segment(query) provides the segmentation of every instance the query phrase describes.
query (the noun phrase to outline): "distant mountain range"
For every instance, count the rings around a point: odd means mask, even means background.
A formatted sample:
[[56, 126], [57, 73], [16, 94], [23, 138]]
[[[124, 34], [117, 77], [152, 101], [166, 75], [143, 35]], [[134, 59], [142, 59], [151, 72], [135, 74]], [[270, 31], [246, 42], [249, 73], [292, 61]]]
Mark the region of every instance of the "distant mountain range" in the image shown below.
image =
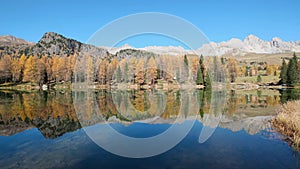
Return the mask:
[[91, 45], [82, 43], [76, 40], [67, 38], [59, 34], [52, 32], [46, 32], [43, 36], [37, 43], [28, 42], [22, 39], [11, 36], [0, 36], [0, 57], [6, 54], [15, 55], [25, 54], [28, 55], [55, 55], [59, 56], [64, 55], [70, 55], [76, 53], [80, 55], [84, 55], [87, 54], [93, 56], [108, 57], [106, 56], [116, 55], [120, 57], [127, 57], [130, 55], [135, 55], [137, 56], [147, 54], [147, 55], [164, 54], [172, 55], [195, 54], [201, 54], [205, 56], [214, 56], [231, 55], [235, 56], [239, 55], [242, 56], [249, 53], [264, 54], [274, 54], [283, 53], [300, 52], [300, 41], [290, 42], [286, 42], [277, 37], [273, 38], [269, 41], [264, 41], [253, 35], [250, 35], [243, 40], [234, 38], [224, 42], [217, 43], [213, 42], [204, 45], [198, 49], [194, 50], [187, 50], [180, 46], [150, 46], [142, 48], [137, 48], [127, 45], [118, 48], [104, 47], [98, 47]]
[[130, 48], [131, 49], [137, 49], [155, 53], [158, 54], [180, 55], [188, 53], [189, 54], [201, 54], [205, 56], [213, 56], [232, 55], [236, 56], [237, 54], [242, 56], [248, 53], [265, 54], [291, 53], [292, 52], [300, 52], [300, 41], [292, 42], [286, 42], [277, 37], [273, 38], [269, 41], [264, 41], [253, 35], [250, 35], [243, 40], [237, 39], [238, 38], [233, 38], [228, 41], [217, 43], [213, 42], [204, 45], [198, 49], [194, 50], [186, 50], [180, 46], [174, 47], [176, 46], [150, 46], [142, 48], [136, 48], [132, 47], [127, 44], [121, 47], [117, 48], [107, 48], [110, 53], [115, 53], [121, 50]]

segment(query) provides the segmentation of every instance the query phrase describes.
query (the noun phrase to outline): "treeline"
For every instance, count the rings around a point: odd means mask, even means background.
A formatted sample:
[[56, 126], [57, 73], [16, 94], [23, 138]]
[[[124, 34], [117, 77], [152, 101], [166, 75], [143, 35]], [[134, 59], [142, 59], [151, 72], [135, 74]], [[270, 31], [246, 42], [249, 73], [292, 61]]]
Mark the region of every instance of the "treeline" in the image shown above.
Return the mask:
[[10, 82], [17, 83], [28, 82], [39, 85], [52, 83], [67, 82], [80, 82], [95, 83], [103, 85], [111, 85], [117, 83], [128, 83], [142, 85], [151, 85], [156, 84], [159, 80], [163, 80], [170, 84], [176, 82], [183, 83], [188, 81], [202, 85], [211, 86], [211, 80], [204, 62], [203, 56], [177, 56], [179, 57], [165, 55], [161, 56], [142, 57], [138, 58], [134, 57], [118, 59], [116, 57], [108, 58], [104, 58], [92, 57], [88, 55], [83, 56], [73, 55], [59, 57], [55, 55], [51, 57], [45, 56], [27, 56], [23, 55], [19, 57], [12, 57], [8, 55], [4, 55], [0, 60], [0, 83]]
[[91, 83], [96, 82], [102, 85], [112, 85], [118, 83], [126, 83], [142, 85], [153, 85], [158, 83], [158, 81], [163, 81], [167, 83], [181, 83], [190, 82], [195, 83], [199, 85], [203, 85], [210, 86], [211, 82], [210, 76], [207, 72], [207, 69], [204, 63], [203, 56], [175, 56], [161, 55], [163, 56], [139, 57], [141, 58], [131, 57], [129, 59], [123, 58], [118, 60], [116, 57], [109, 59], [106, 58], [102, 59], [94, 58], [87, 56], [78, 59], [78, 61], [75, 67], [76, 72], [74, 76], [76, 82], [84, 82]]
[[27, 56], [23, 54], [19, 57], [5, 55], [0, 58], [0, 83], [11, 82], [17, 84], [23, 82], [41, 86], [44, 84], [74, 82], [86, 82], [91, 84], [108, 85], [112, 85], [120, 83], [143, 85], [154, 85], [161, 82], [170, 83], [184, 83], [189, 82], [193, 84], [202, 85], [207, 87], [211, 86], [212, 82], [236, 82], [237, 77], [262, 75], [260, 69], [267, 75], [272, 75], [276, 76], [280, 74], [281, 84], [296, 85], [299, 81], [300, 63], [297, 59], [296, 55], [287, 63], [283, 60], [282, 66], [265, 64], [248, 66], [239, 65], [237, 60], [231, 57], [206, 57], [193, 55], [175, 56], [164, 55], [156, 56], [134, 57], [108, 57], [104, 58], [96, 57], [92, 57], [88, 55], [80, 56], [76, 54], [59, 56]]
[[24, 55], [20, 57], [12, 57], [8, 55], [4, 55], [0, 60], [0, 82], [4, 83], [5, 82], [10, 82], [17, 83], [26, 82], [35, 83], [39, 85], [50, 83], [50, 82], [71, 81], [73, 75], [76, 58], [75, 56], [66, 56], [60, 57], [56, 56], [50, 57], [44, 56], [38, 57], [37, 55], [28, 57]]
[[283, 59], [282, 64], [280, 76], [280, 82], [281, 84], [285, 84], [291, 86], [295, 86], [299, 85], [300, 79], [300, 59], [298, 62], [298, 59], [295, 53], [294, 53], [293, 57], [289, 59], [288, 65], [285, 60], [286, 59]]

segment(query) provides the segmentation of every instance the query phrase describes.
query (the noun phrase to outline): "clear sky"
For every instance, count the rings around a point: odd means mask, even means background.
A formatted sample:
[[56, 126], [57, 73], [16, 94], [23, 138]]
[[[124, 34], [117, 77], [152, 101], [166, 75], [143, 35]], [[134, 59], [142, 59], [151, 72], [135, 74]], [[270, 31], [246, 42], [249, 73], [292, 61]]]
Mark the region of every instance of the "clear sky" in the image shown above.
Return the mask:
[[[73, 38], [85, 43], [93, 33], [106, 24], [120, 17], [131, 14], [143, 12], [160, 12], [167, 13], [181, 17], [191, 22], [204, 32], [211, 41], [218, 42], [228, 40], [233, 37], [243, 39], [251, 33], [265, 40], [269, 40], [276, 36], [288, 41], [300, 40], [300, 0], [192, 0], [96, 0], [47, 0], [2, 0], [0, 6], [0, 13], [1, 17], [0, 28], [0, 35], [5, 35], [10, 34], [33, 42], [37, 42], [45, 32], [51, 31], [59, 33], [67, 37]], [[139, 46], [133, 42], [132, 46]]]

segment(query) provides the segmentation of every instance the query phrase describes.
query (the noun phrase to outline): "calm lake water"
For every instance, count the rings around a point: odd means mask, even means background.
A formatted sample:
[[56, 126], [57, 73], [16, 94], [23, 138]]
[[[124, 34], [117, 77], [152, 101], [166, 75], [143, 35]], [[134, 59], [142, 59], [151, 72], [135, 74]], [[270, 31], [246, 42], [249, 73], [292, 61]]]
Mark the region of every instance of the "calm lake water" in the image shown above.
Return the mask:
[[[134, 168], [156, 168], [160, 169], [177, 168], [201, 168], [205, 169], [212, 168], [235, 169], [233, 168], [287, 169], [300, 168], [300, 154], [292, 149], [284, 140], [282, 136], [272, 129], [268, 121], [275, 114], [281, 103], [291, 100], [300, 99], [300, 92], [296, 90], [264, 90], [213, 92], [199, 90], [181, 91], [170, 91], [166, 92], [156, 91], [85, 91], [72, 92], [66, 91], [32, 92], [3, 91], [0, 94], [0, 168], [103, 168], [107, 169]], [[117, 156], [101, 148], [90, 139], [84, 129], [96, 127], [102, 128], [107, 120], [112, 128], [125, 135], [138, 138], [145, 138], [157, 135], [165, 131], [173, 125], [182, 125], [194, 122], [192, 129], [180, 143], [170, 150], [162, 154], [153, 157], [137, 159]], [[207, 141], [201, 144], [199, 142], [199, 136], [202, 129], [208, 126], [212, 127], [217, 118], [219, 120], [215, 130]]]

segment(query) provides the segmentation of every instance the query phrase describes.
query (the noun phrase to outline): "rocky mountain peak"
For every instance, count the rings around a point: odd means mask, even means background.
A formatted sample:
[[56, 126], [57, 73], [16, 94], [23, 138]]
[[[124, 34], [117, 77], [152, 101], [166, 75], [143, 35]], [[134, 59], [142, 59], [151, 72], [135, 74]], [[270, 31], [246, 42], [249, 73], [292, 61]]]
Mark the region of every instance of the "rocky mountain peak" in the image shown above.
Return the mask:
[[230, 47], [238, 49], [243, 47], [244, 43], [244, 42], [239, 39], [235, 38], [231, 38], [233, 39], [228, 40], [230, 41], [224, 42], [219, 43], [223, 46]]
[[75, 40], [66, 38], [63, 36], [59, 34], [52, 32], [46, 32], [38, 42], [33, 49], [34, 54], [35, 53], [39, 52], [40, 54], [53, 55], [51, 54], [62, 55], [70, 55], [74, 54], [77, 50], [79, 50], [82, 44], [82, 43], [79, 42]]
[[275, 37], [270, 40], [272, 41], [283, 42], [283, 40], [282, 39], [278, 37]]
[[280, 43], [282, 45], [284, 42], [279, 38], [277, 37], [275, 37], [271, 39], [270, 44], [272, 47], [280, 48]]
[[54, 40], [57, 39], [68, 39], [59, 34], [54, 32], [46, 32], [39, 41], [38, 43], [41, 42], [49, 43]]
[[[239, 40], [234, 38], [228, 41], [217, 43], [212, 43], [209, 45], [205, 45], [201, 47], [201, 48], [197, 50], [204, 55], [210, 55], [208, 56], [217, 55], [239, 55], [243, 56], [243, 55], [248, 53], [269, 54], [275, 53], [296, 52], [300, 52], [300, 43], [296, 42], [286, 42], [281, 39], [277, 37], [272, 38], [270, 41], [265, 41], [254, 35], [251, 34], [245, 38], [244, 41]], [[212, 53], [212, 47], [214, 52], [216, 53]], [[208, 46], [213, 46], [211, 47]]]
[[244, 39], [244, 43], [247, 45], [255, 45], [256, 44], [260, 45], [265, 42], [256, 36], [251, 34]]
[[251, 34], [249, 35], [244, 39], [247, 40], [256, 40], [261, 39], [256, 36], [252, 34]]
[[46, 32], [38, 42], [39, 43], [35, 44], [33, 48], [31, 48], [31, 54], [47, 55], [49, 56], [54, 54], [58, 56], [65, 55], [72, 55], [76, 53], [76, 54], [81, 55], [85, 55], [85, 54], [93, 56], [100, 55], [98, 56], [103, 57], [107, 56], [107, 50], [93, 46], [94, 45], [85, 44], [73, 39], [67, 38], [57, 33], [53, 32]]

